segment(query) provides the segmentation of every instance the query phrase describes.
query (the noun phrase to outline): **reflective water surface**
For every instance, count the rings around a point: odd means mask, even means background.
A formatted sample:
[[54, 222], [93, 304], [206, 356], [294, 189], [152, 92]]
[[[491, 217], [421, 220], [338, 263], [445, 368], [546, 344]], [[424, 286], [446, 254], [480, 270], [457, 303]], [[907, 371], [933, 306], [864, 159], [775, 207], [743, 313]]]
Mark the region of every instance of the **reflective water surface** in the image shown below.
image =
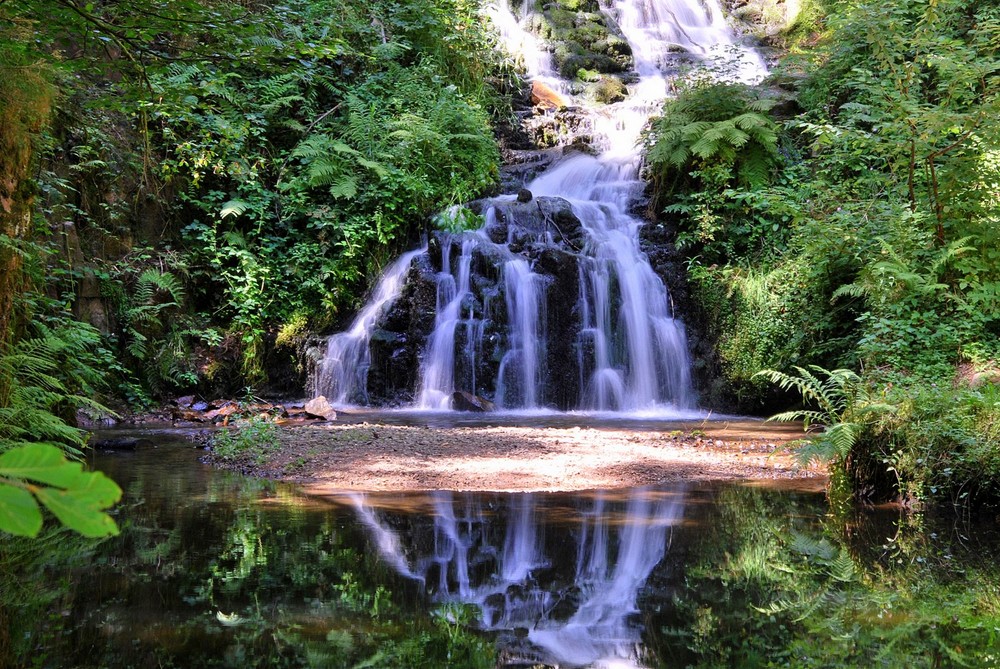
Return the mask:
[[97, 454], [94, 464], [117, 480], [127, 493], [118, 513], [122, 536], [95, 544], [61, 532], [35, 543], [2, 539], [0, 666], [83, 667], [434, 667], [999, 666], [1000, 606], [996, 521], [912, 516], [881, 509], [834, 519], [822, 493], [744, 485], [630, 489], [569, 494], [425, 493], [346, 494], [322, 499], [304, 497], [292, 487], [214, 471], [198, 462], [199, 451], [179, 433], [152, 434], [136, 452]]

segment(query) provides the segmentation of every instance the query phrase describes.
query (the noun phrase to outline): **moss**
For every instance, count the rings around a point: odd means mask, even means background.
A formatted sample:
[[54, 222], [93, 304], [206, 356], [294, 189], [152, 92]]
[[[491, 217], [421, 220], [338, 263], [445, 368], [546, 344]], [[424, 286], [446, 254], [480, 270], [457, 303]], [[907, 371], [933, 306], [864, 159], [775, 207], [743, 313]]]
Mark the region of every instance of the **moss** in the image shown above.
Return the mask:
[[562, 1], [553, 4], [563, 9], [573, 12], [590, 12], [595, 13], [600, 11], [600, 3], [596, 0], [561, 0]]
[[627, 90], [624, 84], [618, 78], [607, 76], [603, 76], [596, 84], [593, 88], [592, 95], [596, 101], [605, 104], [610, 104], [624, 100], [627, 94]]

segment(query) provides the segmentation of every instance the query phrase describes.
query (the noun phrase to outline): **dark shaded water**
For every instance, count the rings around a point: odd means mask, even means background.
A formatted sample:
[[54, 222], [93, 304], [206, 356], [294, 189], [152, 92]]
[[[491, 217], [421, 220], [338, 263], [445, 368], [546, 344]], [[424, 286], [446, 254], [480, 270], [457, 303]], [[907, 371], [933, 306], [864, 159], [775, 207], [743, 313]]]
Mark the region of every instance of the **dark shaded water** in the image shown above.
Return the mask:
[[56, 667], [506, 667], [927, 666], [998, 666], [1000, 655], [1000, 583], [995, 522], [908, 517], [889, 510], [832, 518], [822, 494], [742, 486], [635, 489], [581, 494], [440, 493], [347, 495], [328, 499], [304, 498], [295, 488], [211, 470], [197, 461], [199, 453], [181, 434], [156, 435], [135, 453], [97, 454], [94, 464], [117, 480], [127, 493], [117, 514], [122, 536], [95, 544], [62, 532], [39, 542], [0, 540], [4, 634], [0, 638], [0, 665]]

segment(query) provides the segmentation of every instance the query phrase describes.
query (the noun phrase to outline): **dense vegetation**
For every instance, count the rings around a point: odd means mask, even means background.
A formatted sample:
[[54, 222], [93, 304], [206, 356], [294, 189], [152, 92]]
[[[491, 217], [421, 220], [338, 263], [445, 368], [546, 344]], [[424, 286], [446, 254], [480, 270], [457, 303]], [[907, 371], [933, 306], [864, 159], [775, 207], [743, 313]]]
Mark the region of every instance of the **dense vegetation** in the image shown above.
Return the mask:
[[[375, 272], [423, 232], [432, 213], [487, 192], [497, 180], [499, 157], [492, 126], [506, 118], [516, 74], [499, 52], [478, 4], [469, 0], [265, 1], [128, 0], [124, 2], [9, 0], [0, 5], [0, 414], [2, 449], [24, 446], [25, 425], [43, 425], [34, 435], [74, 453], [81, 437], [62, 424], [92, 399], [137, 408], [175, 392], [248, 393], [296, 387], [295, 349], [309, 333], [330, 328], [353, 312]], [[746, 2], [738, 12], [786, 53], [770, 79], [756, 88], [703, 73], [688, 76], [648, 132], [648, 169], [659, 211], [677, 229], [676, 246], [687, 261], [694, 326], [715, 338], [704, 355], [714, 380], [703, 401], [761, 413], [788, 401], [771, 382], [803, 392], [811, 420], [833, 426], [806, 453], [831, 458], [858, 491], [876, 495], [994, 497], [1000, 492], [1000, 369], [1000, 210], [1000, 112], [997, 94], [1000, 9], [963, 2], [811, 0], [790, 25], [774, 28], [770, 2]], [[575, 39], [568, 7], [549, 17], [553, 39]]]
[[1000, 198], [1000, 42], [1000, 9], [990, 3], [898, 1], [888, 3], [831, 1], [810, 46], [789, 54], [766, 83], [756, 88], [701, 75], [689, 77], [675, 100], [668, 101], [648, 136], [650, 170], [663, 211], [678, 225], [677, 245], [687, 257], [702, 329], [717, 334], [717, 398], [728, 393], [742, 409], [760, 410], [773, 400], [767, 389], [772, 381], [802, 393], [812, 413], [788, 413], [832, 426], [806, 453], [831, 458], [861, 492], [912, 496], [995, 497], [1000, 488], [1000, 398], [996, 360], [1000, 351]]
[[[38, 233], [61, 249], [47, 260], [56, 280], [48, 292], [70, 295], [78, 316], [105, 330], [117, 390], [134, 403], [177, 390], [225, 391], [266, 385], [265, 351], [302, 333], [306, 324], [321, 328], [357, 307], [367, 282], [398, 249], [420, 235], [430, 213], [474, 197], [495, 183], [499, 159], [489, 120], [504, 111], [500, 89], [508, 70], [485, 29], [476, 4], [464, 1], [357, 3], [332, 0], [280, 3], [195, 2], [184, 0], [100, 3], [45, 0], [4, 3], [3, 48], [29, 64], [53, 109], [39, 109], [17, 141], [33, 140], [39, 152], [33, 167]], [[16, 76], [17, 64], [4, 70], [5, 80]]]
[[[270, 382], [297, 383], [294, 345], [310, 328], [325, 328], [358, 306], [369, 278], [424, 230], [430, 214], [479, 195], [497, 179], [499, 155], [490, 120], [504, 114], [502, 90], [513, 77], [484, 27], [477, 3], [460, 0], [358, 3], [335, 0], [264, 2], [14, 0], [0, 6], [0, 453], [0, 503], [4, 529], [35, 535], [42, 522], [33, 494], [59, 516], [58, 503], [46, 497], [48, 484], [97, 513], [121, 494], [98, 478], [73, 478], [80, 466], [30, 443], [41, 441], [78, 458], [86, 436], [71, 427], [78, 410], [106, 411], [93, 400], [139, 409], [168, 393], [197, 391], [209, 394], [259, 391]], [[95, 514], [88, 523], [68, 523], [90, 534], [115, 531], [108, 517]], [[52, 472], [25, 472], [17, 454], [50, 464]], [[29, 524], [11, 524], [25, 513]]]

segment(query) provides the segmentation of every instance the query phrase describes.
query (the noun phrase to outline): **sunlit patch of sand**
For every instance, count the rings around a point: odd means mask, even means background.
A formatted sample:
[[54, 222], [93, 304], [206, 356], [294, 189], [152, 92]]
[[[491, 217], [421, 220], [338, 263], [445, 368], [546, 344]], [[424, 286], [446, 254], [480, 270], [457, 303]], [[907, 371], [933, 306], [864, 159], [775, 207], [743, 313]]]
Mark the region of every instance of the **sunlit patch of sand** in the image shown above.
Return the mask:
[[350, 440], [337, 427], [297, 430], [295, 438], [283, 440], [285, 460], [307, 448], [310, 456], [290, 477], [303, 482], [307, 492], [328, 494], [338, 490], [406, 490], [565, 491], [621, 488], [690, 480], [822, 479], [822, 471], [800, 467], [782, 446], [793, 436], [766, 434], [767, 439], [739, 439], [731, 432], [716, 435], [587, 428], [535, 428], [501, 427], [428, 429], [399, 426], [371, 425], [363, 429], [353, 426]]

